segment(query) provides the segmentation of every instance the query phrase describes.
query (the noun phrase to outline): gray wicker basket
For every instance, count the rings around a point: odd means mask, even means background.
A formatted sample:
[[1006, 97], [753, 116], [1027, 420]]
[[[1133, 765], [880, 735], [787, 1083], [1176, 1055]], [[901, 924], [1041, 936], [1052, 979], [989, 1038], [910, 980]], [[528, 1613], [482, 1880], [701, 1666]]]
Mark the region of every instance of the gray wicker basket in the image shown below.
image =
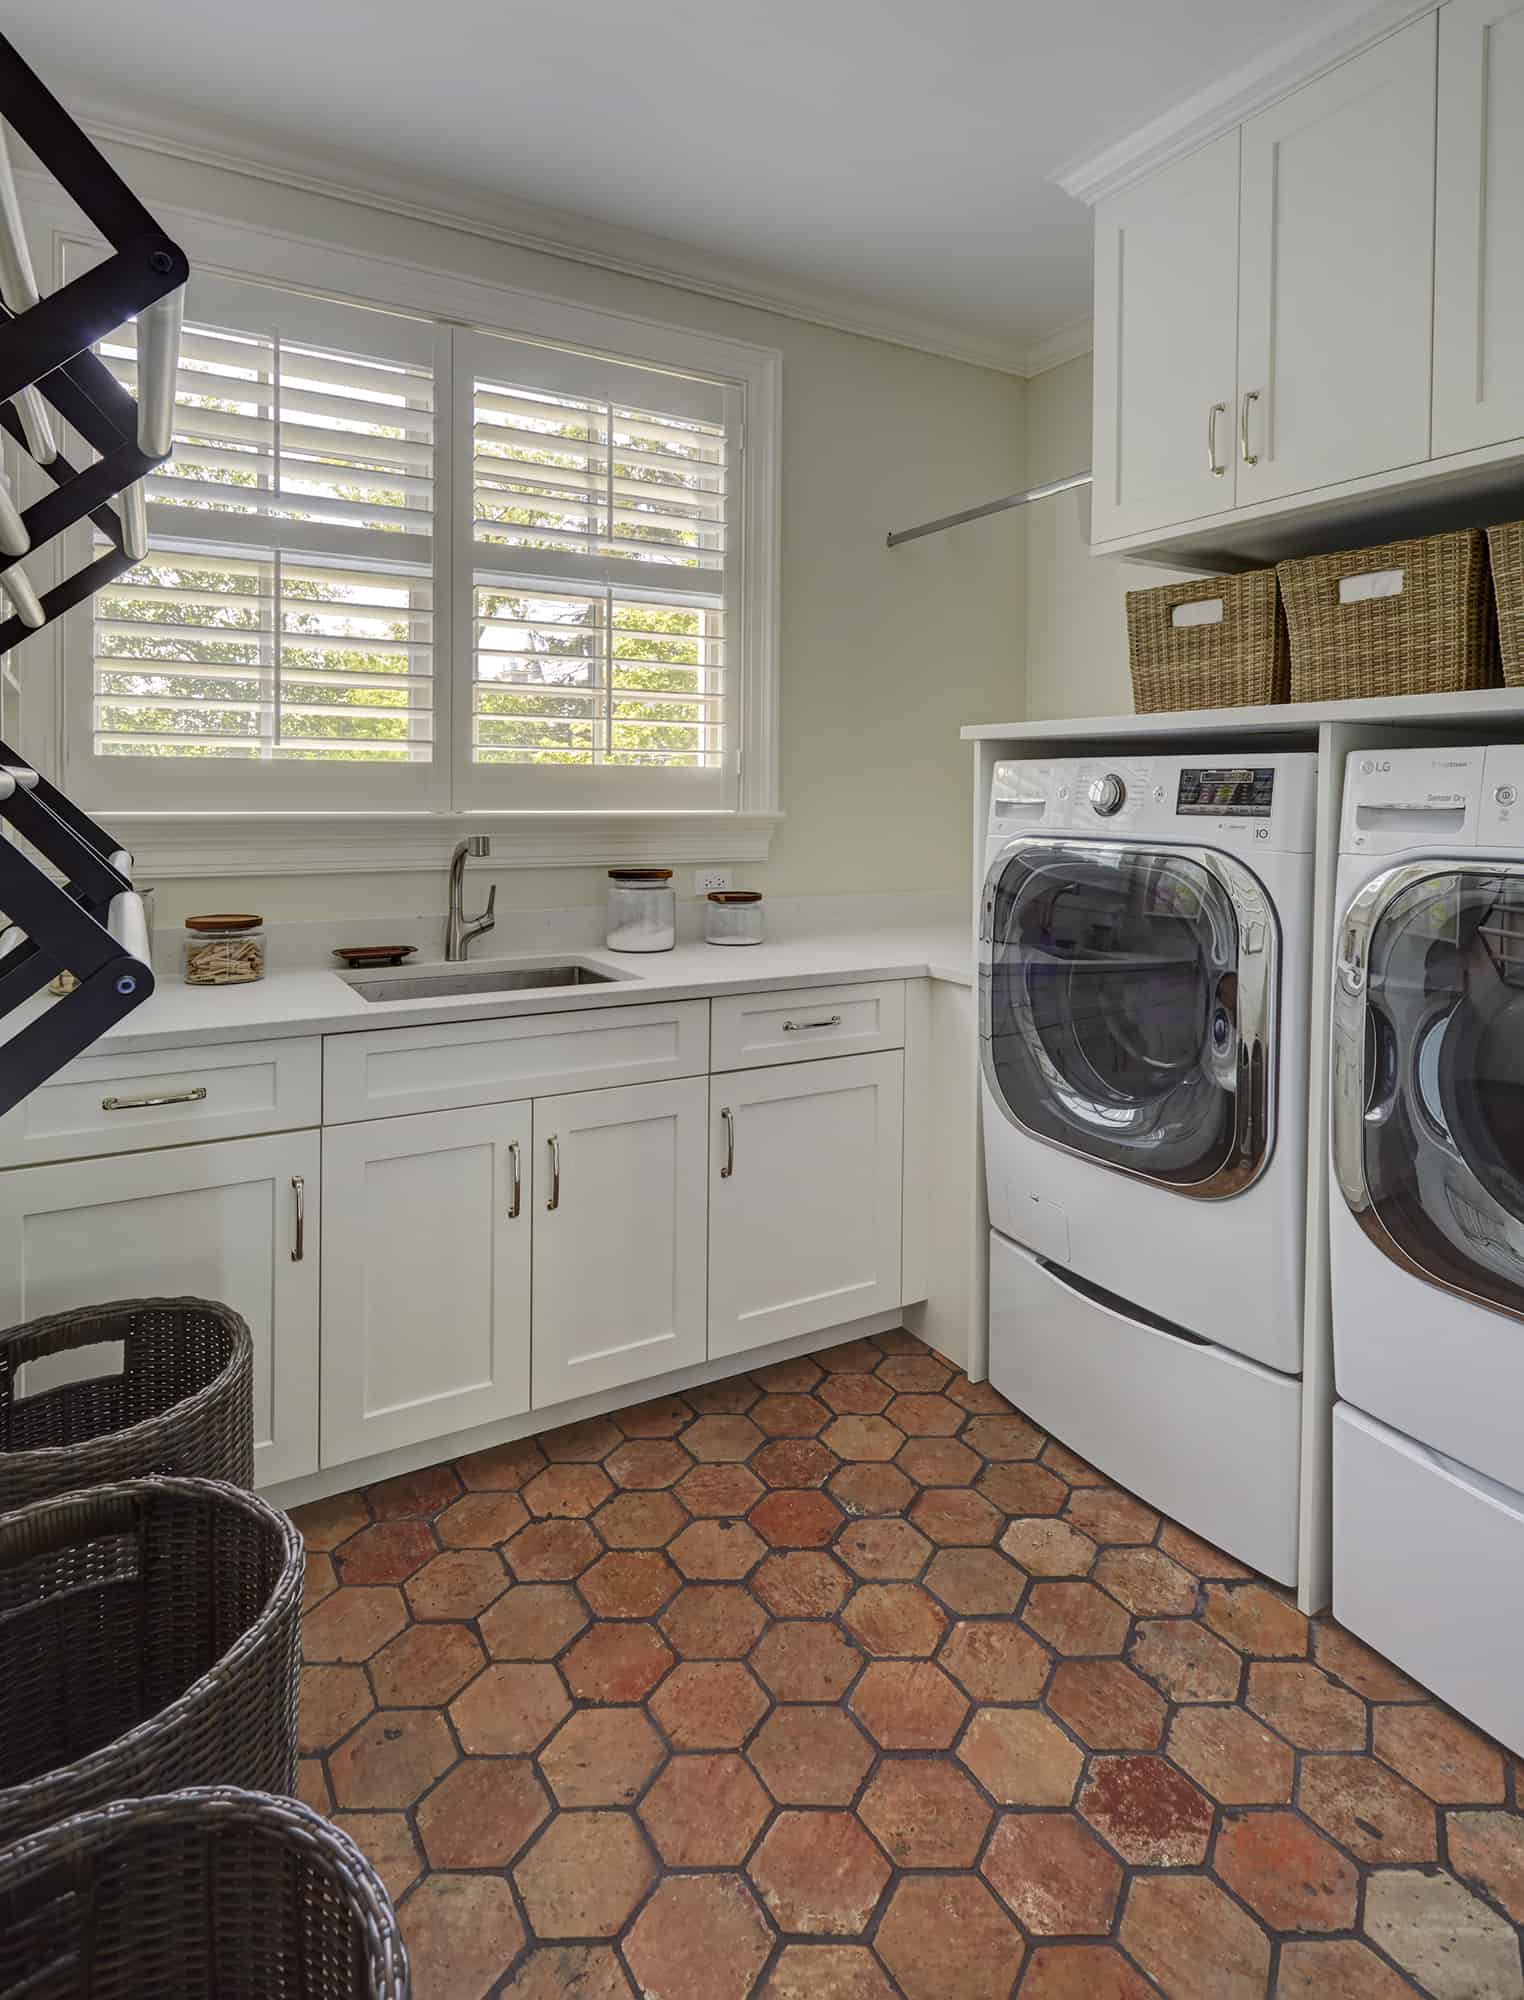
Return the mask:
[[[253, 1351], [248, 1325], [231, 1307], [184, 1296], [121, 1301], [56, 1314], [0, 1331], [0, 1512], [58, 1493], [158, 1473], [219, 1479], [247, 1487], [253, 1482]], [[64, 1383], [22, 1399], [15, 1394], [17, 1372], [24, 1364], [105, 1343], [121, 1342], [121, 1372]]]
[[292, 1522], [249, 1493], [224, 1483], [150, 1478], [56, 1496], [0, 1517], [0, 1686], [5, 1692], [5, 1726], [0, 1731], [0, 1842], [13, 1841], [60, 1818], [110, 1802], [198, 1785], [231, 1784], [277, 1793], [294, 1790], [303, 1544]]
[[385, 1889], [353, 1841], [310, 1809], [290, 1799], [224, 1788], [129, 1800], [68, 1819], [0, 1852], [0, 2000], [339, 2000], [407, 2000], [411, 1990], [405, 1951]]

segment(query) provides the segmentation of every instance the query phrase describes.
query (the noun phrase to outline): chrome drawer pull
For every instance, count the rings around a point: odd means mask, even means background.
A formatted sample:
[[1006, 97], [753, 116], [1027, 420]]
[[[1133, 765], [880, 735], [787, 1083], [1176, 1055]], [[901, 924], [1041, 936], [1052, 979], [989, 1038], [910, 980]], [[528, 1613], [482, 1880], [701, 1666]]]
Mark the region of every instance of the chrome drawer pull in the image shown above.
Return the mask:
[[547, 1141], [551, 1171], [551, 1187], [546, 1203], [547, 1210], [552, 1211], [558, 1209], [560, 1202], [560, 1183], [561, 1177], [559, 1140], [557, 1135], [551, 1135]]
[[839, 1013], [820, 1020], [786, 1020], [782, 1025], [784, 1032], [795, 1032], [807, 1030], [831, 1028], [842, 1024], [843, 1018]]
[[1251, 451], [1250, 440], [1250, 415], [1252, 406], [1260, 401], [1260, 391], [1250, 390], [1244, 393], [1241, 404], [1240, 423], [1240, 451], [1242, 462], [1249, 467], [1257, 466], [1260, 461], [1258, 454]]
[[292, 1263], [304, 1261], [305, 1211], [305, 1182], [302, 1176], [293, 1176], [291, 1182], [295, 1203], [295, 1241], [290, 1256]]
[[1209, 407], [1207, 430], [1207, 456], [1208, 468], [1211, 475], [1219, 478], [1225, 476], [1227, 467], [1218, 460], [1216, 452], [1216, 421], [1218, 416], [1227, 413], [1228, 405], [1223, 402], [1214, 402]]
[[721, 1179], [733, 1176], [735, 1160], [735, 1124], [732, 1109], [724, 1106], [721, 1111], [721, 1117], [724, 1125], [726, 1146], [725, 1160], [720, 1172]]
[[111, 1112], [198, 1102], [205, 1100], [208, 1094], [207, 1087], [198, 1086], [184, 1092], [160, 1095], [147, 1095], [135, 1097], [106, 1097], [101, 1100], [102, 1111]]
[[511, 1198], [507, 1213], [509, 1220], [518, 1219], [521, 1213], [522, 1197], [521, 1153], [519, 1141], [511, 1141], [508, 1148], [511, 1165]]

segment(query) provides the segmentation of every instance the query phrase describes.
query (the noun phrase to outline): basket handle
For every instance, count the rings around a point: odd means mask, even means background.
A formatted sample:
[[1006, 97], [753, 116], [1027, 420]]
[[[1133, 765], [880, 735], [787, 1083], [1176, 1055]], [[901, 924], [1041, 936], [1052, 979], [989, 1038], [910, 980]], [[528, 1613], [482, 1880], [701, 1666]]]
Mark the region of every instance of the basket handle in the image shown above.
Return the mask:
[[107, 1535], [139, 1532], [142, 1523], [141, 1494], [102, 1488], [34, 1503], [0, 1520], [0, 1568], [15, 1568], [38, 1556], [52, 1554]]

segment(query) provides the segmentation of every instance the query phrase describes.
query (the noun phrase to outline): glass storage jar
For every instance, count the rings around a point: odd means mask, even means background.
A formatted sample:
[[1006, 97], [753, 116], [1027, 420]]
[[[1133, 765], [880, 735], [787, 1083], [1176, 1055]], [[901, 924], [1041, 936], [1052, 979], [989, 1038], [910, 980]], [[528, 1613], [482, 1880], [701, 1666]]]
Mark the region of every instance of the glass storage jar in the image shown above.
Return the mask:
[[244, 913], [215, 913], [186, 918], [183, 952], [183, 975], [186, 985], [209, 986], [247, 983], [264, 978], [266, 965], [266, 938], [261, 915]]
[[754, 891], [723, 891], [708, 893], [705, 906], [705, 938], [707, 943], [719, 945], [755, 945], [764, 941], [764, 919], [762, 893]]
[[606, 943], [609, 949], [627, 952], [652, 952], [672, 950], [676, 941], [676, 901], [670, 868], [616, 869], [608, 871], [608, 894]]

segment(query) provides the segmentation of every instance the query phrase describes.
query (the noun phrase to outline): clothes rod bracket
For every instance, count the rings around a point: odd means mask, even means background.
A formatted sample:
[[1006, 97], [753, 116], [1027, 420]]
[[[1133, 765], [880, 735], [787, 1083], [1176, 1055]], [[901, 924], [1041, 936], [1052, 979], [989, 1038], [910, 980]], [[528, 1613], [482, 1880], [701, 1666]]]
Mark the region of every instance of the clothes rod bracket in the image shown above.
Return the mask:
[[890, 532], [886, 538], [886, 546], [890, 548], [1001, 512], [1021, 507], [1093, 483], [1093, 473], [1087, 470], [1052, 481], [1042, 483], [984, 504], [969, 508], [902, 531]]

